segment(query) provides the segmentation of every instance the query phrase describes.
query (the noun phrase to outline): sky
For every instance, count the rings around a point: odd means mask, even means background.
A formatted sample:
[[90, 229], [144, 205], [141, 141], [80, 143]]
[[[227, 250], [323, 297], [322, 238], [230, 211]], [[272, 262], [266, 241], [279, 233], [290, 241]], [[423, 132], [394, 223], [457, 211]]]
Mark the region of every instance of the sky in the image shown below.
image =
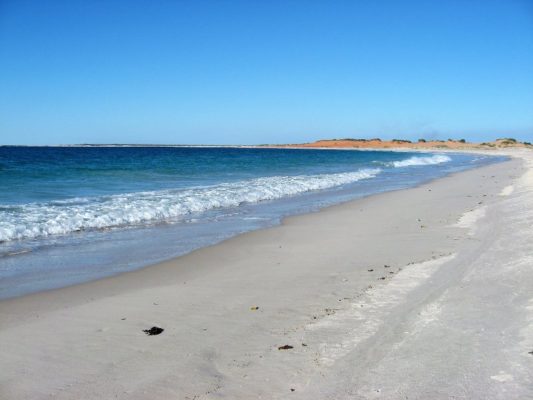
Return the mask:
[[460, 139], [484, 141], [506, 136], [533, 142], [533, 0], [353, 1], [241, 1], [117, 1], [44, 1], [0, 0], [0, 144], [150, 143], [159, 144], [233, 144], [300, 143], [325, 138], [351, 138]]

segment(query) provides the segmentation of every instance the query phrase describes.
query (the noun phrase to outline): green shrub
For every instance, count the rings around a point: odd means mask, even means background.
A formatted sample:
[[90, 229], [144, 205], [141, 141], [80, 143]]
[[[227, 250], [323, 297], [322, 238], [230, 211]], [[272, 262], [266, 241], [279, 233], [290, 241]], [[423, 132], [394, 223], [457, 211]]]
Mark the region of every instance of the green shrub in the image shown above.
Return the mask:
[[392, 142], [401, 143], [411, 143], [411, 141], [409, 140], [397, 139], [393, 139]]
[[507, 145], [512, 145], [516, 144], [516, 142], [513, 138], [513, 140], [505, 139], [501, 141], [500, 140], [500, 144]]
[[517, 142], [516, 139], [512, 138], [501, 138], [496, 140], [501, 141], [508, 142], [512, 142], [516, 143]]

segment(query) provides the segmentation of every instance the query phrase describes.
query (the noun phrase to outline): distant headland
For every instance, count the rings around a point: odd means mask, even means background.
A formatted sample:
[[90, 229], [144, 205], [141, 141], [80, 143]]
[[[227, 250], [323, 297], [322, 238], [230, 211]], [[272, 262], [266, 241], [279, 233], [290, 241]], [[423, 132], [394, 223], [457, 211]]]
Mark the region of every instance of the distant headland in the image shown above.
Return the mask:
[[420, 139], [417, 141], [413, 141], [401, 139], [383, 140], [378, 138], [368, 139], [345, 138], [343, 139], [327, 139], [319, 140], [314, 142], [298, 144], [272, 145], [271, 147], [296, 148], [349, 148], [372, 149], [402, 148], [423, 149], [452, 149], [456, 150], [465, 149], [497, 149], [512, 147], [533, 148], [533, 145], [529, 142], [521, 142], [513, 138], [501, 138], [493, 141], [478, 143], [468, 142], [464, 139], [432, 140]]

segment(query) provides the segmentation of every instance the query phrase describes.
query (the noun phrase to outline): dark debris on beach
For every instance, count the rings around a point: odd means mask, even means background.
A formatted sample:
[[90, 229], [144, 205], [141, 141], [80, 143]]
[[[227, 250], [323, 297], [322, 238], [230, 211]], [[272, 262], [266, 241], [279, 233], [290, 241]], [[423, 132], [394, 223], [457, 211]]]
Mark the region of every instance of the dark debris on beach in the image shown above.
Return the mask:
[[279, 347], [278, 346], [278, 350], [286, 350], [293, 349], [293, 346], [289, 345], [284, 345]]
[[149, 329], [143, 330], [143, 332], [150, 336], [154, 335], [158, 335], [162, 333], [164, 330], [165, 329], [155, 326], [153, 326], [153, 327]]

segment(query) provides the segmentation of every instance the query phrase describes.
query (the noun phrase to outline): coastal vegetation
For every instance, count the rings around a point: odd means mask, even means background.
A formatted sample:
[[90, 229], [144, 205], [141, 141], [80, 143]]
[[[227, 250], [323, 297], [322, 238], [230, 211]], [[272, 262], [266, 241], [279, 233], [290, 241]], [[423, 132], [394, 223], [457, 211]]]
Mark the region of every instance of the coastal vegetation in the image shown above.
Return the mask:
[[530, 142], [521, 142], [513, 138], [500, 138], [490, 142], [475, 143], [469, 142], [464, 138], [458, 139], [454, 139], [450, 138], [446, 140], [421, 138], [414, 142], [410, 140], [395, 138], [391, 140], [385, 140], [377, 138], [368, 139], [360, 138], [344, 138], [340, 139], [324, 139], [313, 142], [298, 144], [276, 145], [272, 147], [299, 147], [322, 148], [364, 148], [371, 149], [390, 148], [437, 149], [476, 149], [499, 148], [516, 147], [529, 148], [533, 147]]

